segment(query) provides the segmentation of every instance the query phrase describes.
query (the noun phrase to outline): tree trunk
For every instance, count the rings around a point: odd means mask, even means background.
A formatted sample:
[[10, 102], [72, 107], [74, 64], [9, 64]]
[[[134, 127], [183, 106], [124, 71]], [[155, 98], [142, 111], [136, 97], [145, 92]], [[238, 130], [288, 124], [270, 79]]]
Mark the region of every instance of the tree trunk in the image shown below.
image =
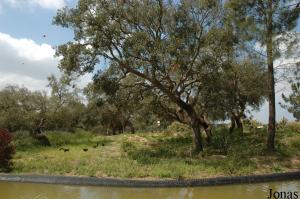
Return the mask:
[[200, 128], [200, 124], [199, 122], [195, 117], [192, 122], [192, 123], [191, 127], [192, 125], [193, 135], [193, 151], [194, 153], [198, 153], [202, 151], [203, 151], [202, 138], [201, 139]]
[[44, 126], [46, 120], [43, 118], [42, 118], [35, 128], [32, 131], [31, 135], [34, 139], [38, 140], [41, 145], [46, 146], [51, 146], [50, 142], [46, 135], [42, 134], [42, 129]]
[[211, 143], [212, 139], [212, 131], [210, 130], [212, 130], [211, 126], [205, 129], [204, 130], [206, 134], [207, 138], [207, 142], [210, 143]]
[[132, 134], [136, 133], [135, 132], [135, 129], [133, 125], [129, 120], [128, 123], [127, 123], [129, 127]]
[[268, 10], [267, 23], [267, 33], [266, 37], [267, 43], [267, 55], [268, 75], [268, 90], [269, 110], [269, 117], [268, 134], [267, 147], [270, 151], [275, 149], [275, 125], [276, 121], [275, 100], [275, 83], [274, 78], [273, 57], [273, 48], [272, 39], [273, 33], [272, 29], [273, 29], [272, 21], [273, 13], [272, 14], [273, 10], [272, 0], [269, 0], [268, 4], [269, 12]]
[[207, 137], [207, 142], [210, 143], [211, 143], [212, 139], [212, 135], [211, 130], [212, 130], [212, 126], [208, 121], [205, 116], [202, 116], [200, 122], [201, 126], [203, 127]]
[[238, 129], [241, 130], [242, 133], [243, 131], [243, 124], [241, 119], [243, 114], [240, 114], [232, 113], [231, 118], [231, 126], [229, 130], [231, 134], [236, 127]]
[[235, 122], [237, 126], [237, 128], [241, 130], [242, 133], [243, 131], [243, 125], [242, 121], [240, 117], [236, 117], [235, 120]]
[[211, 126], [206, 122], [204, 116], [198, 117], [197, 113], [194, 108], [194, 107], [184, 102], [180, 99], [176, 99], [178, 100], [174, 100], [180, 109], [178, 112], [178, 117], [180, 118], [180, 122], [185, 123], [190, 125], [193, 131], [193, 151], [194, 153], [198, 153], [203, 150], [202, 137], [201, 138], [200, 128], [203, 127], [206, 132], [211, 139]]
[[236, 123], [234, 118], [232, 116], [231, 119], [231, 125], [229, 131], [231, 134], [236, 127]]

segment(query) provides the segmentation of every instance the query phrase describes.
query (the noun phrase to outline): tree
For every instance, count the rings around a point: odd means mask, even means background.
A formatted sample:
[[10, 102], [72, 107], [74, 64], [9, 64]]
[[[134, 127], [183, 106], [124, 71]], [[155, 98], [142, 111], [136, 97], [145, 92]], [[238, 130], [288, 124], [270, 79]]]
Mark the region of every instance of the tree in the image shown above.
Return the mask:
[[49, 98], [49, 109], [47, 113], [48, 114], [47, 123], [47, 128], [53, 130], [65, 130], [73, 132], [77, 128], [83, 128], [82, 119], [82, 115], [85, 111], [85, 107], [81, 100], [81, 98], [79, 95], [80, 91], [75, 84], [71, 84], [75, 81], [73, 77], [64, 76], [64, 75], [58, 78], [52, 75], [48, 77], [49, 84], [48, 85], [51, 89], [51, 95]]
[[225, 81], [222, 82], [223, 87], [224, 99], [224, 106], [226, 110], [227, 117], [231, 119], [231, 124], [230, 131], [237, 128], [243, 131], [243, 127], [242, 118], [245, 118], [245, 112], [247, 107], [251, 107], [255, 109], [259, 109], [265, 98], [267, 90], [265, 86], [266, 72], [259, 60], [251, 59], [241, 61], [240, 63], [235, 63], [225, 74]]
[[[117, 69], [115, 65], [111, 65], [108, 69], [100, 73], [95, 74], [94, 81], [84, 90], [88, 100], [88, 107], [93, 107], [94, 110], [101, 109], [97, 111], [99, 115], [97, 118], [98, 122], [101, 122], [101, 125], [107, 129], [111, 129], [113, 134], [117, 131], [122, 132], [129, 130], [134, 134], [136, 126], [139, 129], [143, 124], [141, 123], [147, 123], [145, 119], [150, 119], [149, 115], [153, 114], [153, 110], [149, 108], [148, 99], [154, 94], [147, 88], [142, 89], [139, 85], [144, 80], [132, 74], [124, 74]], [[89, 111], [86, 116], [89, 117]], [[144, 122], [140, 120], [145, 120]]]
[[283, 94], [282, 93], [282, 97], [284, 101], [286, 104], [281, 104], [282, 107], [286, 109], [291, 113], [293, 114], [293, 115], [296, 119], [298, 122], [300, 119], [300, 82], [291, 82], [291, 87], [292, 93], [288, 96], [287, 96]]
[[0, 126], [7, 129], [11, 132], [13, 132], [20, 129], [24, 129], [25, 127], [26, 122], [24, 117], [20, 117], [25, 115], [24, 111], [20, 107], [18, 100], [17, 87], [9, 86], [0, 91], [0, 111], [1, 115], [0, 122]]
[[44, 126], [48, 109], [48, 100], [46, 94], [42, 92], [37, 91], [33, 92], [25, 88], [21, 88], [14, 86], [8, 86], [0, 92], [0, 96], [1, 118], [0, 122], [2, 126], [12, 131], [21, 130], [28, 130], [31, 136], [39, 141], [43, 145], [50, 145], [50, 143], [46, 136], [42, 134], [42, 129]]
[[28, 130], [33, 131], [38, 125], [42, 119], [44, 119], [48, 108], [47, 103], [47, 97], [45, 93], [37, 91], [33, 92], [24, 87], [20, 88], [16, 86], [9, 86], [0, 91], [0, 103], [2, 119], [2, 126], [6, 128], [10, 131], [21, 130]]
[[[266, 63], [268, 70], [268, 82], [267, 80], [268, 88], [269, 114], [268, 136], [267, 145], [269, 150], [274, 150], [275, 146], [275, 125], [276, 121], [275, 100], [275, 82], [273, 61], [279, 53], [277, 44], [279, 36], [284, 36], [289, 31], [295, 28], [300, 11], [299, 4], [293, 0], [232, 0], [227, 2], [228, 14], [233, 23], [233, 26], [240, 32], [240, 38], [249, 41], [248, 46], [260, 44], [261, 46], [265, 46], [265, 53], [258, 52], [263, 55], [262, 56], [266, 58]], [[258, 49], [253, 48], [254, 50]]]
[[193, 130], [193, 149], [196, 153], [203, 149], [200, 131], [201, 126], [210, 135], [211, 127], [205, 118], [205, 113], [201, 107], [199, 102], [204, 82], [208, 79], [217, 76], [223, 66], [224, 45], [230, 45], [230, 40], [221, 36], [222, 30], [222, 0], [181, 1], [177, 3], [168, 2], [161, 0], [124, 1], [92, 0], [80, 0], [76, 8], [66, 8], [59, 10], [54, 20], [54, 24], [74, 29], [75, 41], [59, 46], [56, 54], [63, 57], [60, 63], [60, 68], [70, 74], [77, 72], [81, 74], [87, 72], [95, 72], [97, 63], [104, 58], [110, 64], [116, 65], [119, 70], [126, 74], [133, 74], [142, 79], [140, 87], [151, 87], [157, 96], [164, 96], [185, 112], [189, 120], [189, 124]]
[[[116, 78], [112, 78], [112, 75], [109, 75], [109, 70], [104, 73], [98, 74], [94, 76], [94, 83], [90, 87], [90, 92], [92, 92], [92, 96], [88, 97], [90, 107], [93, 103], [95, 108], [100, 109], [99, 114], [101, 115], [99, 121], [102, 126], [112, 130], [112, 134], [115, 134], [117, 130], [119, 133], [123, 133], [128, 127], [133, 134], [136, 131], [132, 122], [133, 116], [137, 110], [139, 106], [139, 98], [129, 89], [122, 87], [120, 81], [124, 81], [125, 79], [117, 79], [115, 75], [113, 76]], [[127, 76], [126, 79], [130, 78], [130, 76]]]

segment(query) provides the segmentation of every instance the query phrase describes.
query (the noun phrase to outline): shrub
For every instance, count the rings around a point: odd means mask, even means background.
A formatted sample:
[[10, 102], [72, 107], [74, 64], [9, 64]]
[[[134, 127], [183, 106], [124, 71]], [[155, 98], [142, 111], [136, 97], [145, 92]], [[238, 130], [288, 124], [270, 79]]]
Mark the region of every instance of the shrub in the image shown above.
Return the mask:
[[286, 128], [290, 129], [291, 130], [296, 132], [300, 132], [300, 122], [295, 122], [297, 121], [293, 122], [289, 122], [286, 124]]
[[167, 131], [174, 132], [189, 132], [190, 130], [189, 126], [186, 125], [178, 122], [174, 122], [167, 127]]
[[12, 139], [12, 135], [6, 130], [2, 129], [0, 129], [0, 171], [8, 171], [10, 170], [12, 155], [14, 154], [15, 150], [14, 146], [11, 143]]
[[136, 146], [133, 144], [129, 142], [125, 141], [123, 141], [121, 145], [121, 149], [122, 147], [123, 152], [127, 153], [131, 153], [137, 150]]
[[101, 125], [96, 125], [98, 126], [93, 127], [91, 130], [92, 133], [97, 134], [104, 135], [108, 135], [107, 128], [105, 128], [105, 127]]
[[14, 133], [14, 137], [13, 142], [14, 145], [18, 151], [24, 151], [33, 148], [40, 147], [40, 144], [38, 140], [33, 138], [29, 133], [28, 131], [18, 131]]
[[86, 145], [93, 144], [92, 137], [93, 139], [93, 135], [91, 133], [83, 131], [78, 131], [74, 133], [72, 133], [61, 131], [52, 131], [46, 133], [50, 141], [53, 146], [74, 145]]
[[264, 125], [260, 122], [256, 120], [252, 119], [247, 119], [245, 120], [244, 121], [244, 126], [249, 129], [251, 130], [256, 129], [258, 128], [256, 127], [262, 126]]
[[277, 123], [276, 124], [276, 128], [279, 129], [284, 129], [286, 126], [288, 122], [288, 120], [284, 117]]
[[214, 129], [214, 134], [211, 145], [213, 148], [219, 150], [219, 152], [223, 154], [227, 154], [228, 150], [230, 146], [230, 134], [228, 130], [224, 127], [221, 127]]

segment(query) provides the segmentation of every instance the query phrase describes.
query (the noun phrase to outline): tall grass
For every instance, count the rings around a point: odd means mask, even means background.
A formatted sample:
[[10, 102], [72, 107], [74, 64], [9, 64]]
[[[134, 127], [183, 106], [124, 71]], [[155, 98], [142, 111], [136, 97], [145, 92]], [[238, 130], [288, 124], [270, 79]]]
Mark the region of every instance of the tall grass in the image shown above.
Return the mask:
[[[95, 145], [104, 145], [110, 143], [111, 141], [109, 138], [97, 136], [89, 132], [83, 131], [77, 131], [74, 133], [67, 132], [61, 131], [50, 131], [45, 133], [45, 134], [49, 140], [51, 145], [51, 147], [58, 147], [67, 145], [71, 145], [75, 146], [82, 145], [90, 146]], [[38, 141], [30, 136], [28, 131], [19, 131], [15, 133], [14, 134], [13, 144], [16, 146], [17, 150], [21, 150], [21, 151], [33, 149], [37, 149], [42, 147]]]
[[[277, 151], [274, 153], [269, 153], [265, 150], [267, 133], [266, 129], [253, 129], [244, 133], [236, 131], [230, 134], [228, 128], [221, 127], [213, 129], [213, 139], [211, 144], [204, 142], [205, 146], [205, 151], [198, 155], [191, 153], [192, 139], [192, 134], [189, 128], [174, 123], [172, 126], [162, 131], [131, 134], [123, 134], [112, 136], [108, 136], [96, 135], [88, 132], [78, 131], [74, 133], [62, 132], [47, 132], [46, 134], [53, 146], [41, 148], [25, 133], [17, 133], [14, 141], [17, 145], [17, 153], [14, 157], [14, 172], [46, 174], [73, 175], [80, 175], [104, 177], [139, 178], [198, 178], [215, 176], [234, 175], [243, 175], [255, 173], [262, 173], [286, 171], [290, 169], [299, 169], [300, 165], [296, 166], [299, 160], [300, 142], [300, 134], [287, 128], [278, 130], [276, 142]], [[61, 147], [71, 149], [67, 152], [57, 150]], [[92, 147], [97, 143], [101, 143], [99, 147]], [[89, 151], [82, 151], [86, 147]], [[25, 150], [18, 150], [21, 148]]]

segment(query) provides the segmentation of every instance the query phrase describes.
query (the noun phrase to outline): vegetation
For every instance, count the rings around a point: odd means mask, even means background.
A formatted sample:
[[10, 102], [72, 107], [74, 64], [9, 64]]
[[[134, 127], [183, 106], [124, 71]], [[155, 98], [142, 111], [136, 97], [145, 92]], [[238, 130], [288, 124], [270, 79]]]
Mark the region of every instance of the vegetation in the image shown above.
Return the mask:
[[[240, 132], [236, 131], [230, 134], [228, 127], [218, 127], [214, 128], [214, 135], [211, 145], [205, 147], [204, 152], [200, 155], [191, 154], [190, 145], [192, 138], [189, 127], [176, 123], [172, 123], [166, 130], [153, 132], [130, 134], [124, 134], [109, 136], [97, 135], [82, 131], [77, 131], [76, 133], [58, 132], [46, 132], [52, 145], [51, 147], [42, 147], [36, 144], [33, 139], [26, 139], [17, 135], [25, 135], [22, 133], [18, 133], [15, 138], [14, 142], [17, 148], [17, 152], [13, 160], [13, 173], [26, 173], [56, 175], [71, 175], [104, 177], [156, 179], [163, 178], [183, 179], [222, 176], [268, 173], [290, 171], [300, 169], [300, 137], [298, 133], [289, 129], [278, 129], [278, 142], [276, 142], [277, 151], [273, 153], [268, 152], [265, 148], [266, 136], [266, 128], [262, 129], [249, 130], [248, 126], [245, 127], [245, 131], [241, 136], [237, 136]], [[65, 152], [61, 148], [70, 150]], [[88, 149], [88, 151], [83, 151], [83, 149]]]
[[[174, 2], [161, 0], [155, 1], [106, 1], [83, 0], [78, 2], [78, 6], [74, 8], [66, 8], [59, 10], [54, 20], [54, 24], [73, 29], [75, 37], [73, 41], [60, 45], [57, 49], [57, 56], [62, 56], [59, 68], [67, 74], [74, 74], [95, 73], [95, 80], [108, 81], [108, 90], [113, 93], [122, 85], [133, 87], [138, 86], [141, 96], [145, 90], [151, 91], [160, 106], [172, 117], [181, 123], [188, 124], [193, 130], [193, 148], [196, 153], [203, 150], [203, 142], [200, 133], [200, 127], [205, 130], [208, 143], [212, 138], [211, 130], [212, 126], [210, 120], [219, 117], [232, 117], [232, 129], [236, 125], [240, 127], [240, 119], [244, 114], [246, 104], [257, 106], [262, 96], [268, 96], [269, 108], [268, 149], [274, 151], [275, 135], [275, 82], [273, 62], [276, 57], [274, 39], [277, 35], [284, 37], [285, 32], [294, 30], [300, 12], [298, 4], [290, 4], [294, 1], [243, 1], [237, 0], [225, 2], [219, 0], [185, 1]], [[264, 75], [264, 79], [252, 79], [252, 82], [263, 82], [268, 86], [263, 95], [259, 94], [252, 103], [249, 94], [244, 97], [239, 94], [244, 85], [239, 87], [239, 78], [231, 78], [227, 73], [243, 66], [246, 60], [251, 66], [260, 64], [259, 69], [254, 77], [260, 77], [264, 72], [263, 68], [267, 68], [268, 73]], [[266, 56], [249, 51], [249, 44], [258, 44], [266, 47]], [[98, 70], [97, 64], [105, 59], [106, 70]], [[129, 85], [123, 82], [129, 75], [135, 76]], [[229, 104], [223, 102], [222, 94], [229, 93], [225, 99], [229, 99]], [[163, 104], [172, 104], [167, 107]], [[215, 111], [213, 107], [220, 108]], [[221, 85], [231, 85], [226, 87]], [[256, 87], [252, 85], [251, 89]]]
[[291, 87], [292, 93], [288, 96], [284, 96], [286, 95], [282, 94], [282, 97], [286, 103], [286, 104], [281, 105], [291, 113], [293, 114], [293, 115], [297, 120], [298, 122], [300, 119], [300, 83], [299, 81], [297, 82], [291, 82]]
[[[240, 35], [239, 39], [246, 41], [244, 44], [247, 48], [253, 51], [258, 51], [267, 64], [267, 76], [268, 80], [266, 82], [268, 86], [267, 93], [269, 105], [269, 115], [268, 138], [267, 146], [270, 151], [275, 149], [276, 114], [275, 105], [276, 107], [275, 98], [275, 84], [274, 61], [276, 58], [282, 54], [278, 44], [284, 41], [287, 46], [293, 46], [293, 41], [287, 41], [290, 32], [292, 34], [296, 26], [298, 18], [300, 13], [299, 4], [292, 0], [268, 0], [264, 1], [248, 0], [243, 1], [239, 0], [233, 0], [228, 3], [230, 21], [234, 23], [232, 25]], [[256, 49], [258, 45], [261, 45], [260, 49]], [[264, 46], [266, 50], [261, 50]]]
[[[31, 91], [25, 87], [8, 86], [0, 90], [0, 127], [7, 129], [14, 134], [14, 143], [17, 152], [13, 160], [13, 171], [24, 173], [156, 178], [183, 178], [275, 172], [299, 169], [299, 122], [290, 122], [285, 119], [275, 123], [275, 76], [273, 63], [277, 58], [293, 54], [297, 36], [295, 28], [300, 12], [300, 4], [290, 0], [270, 0], [266, 1], [246, 0], [189, 0], [175, 1], [153, 0], [130, 0], [126, 1], [114, 0], [79, 0], [76, 7], [59, 9], [52, 23], [74, 30], [74, 40], [57, 47], [56, 54], [59, 58], [60, 78], [53, 75], [48, 76], [48, 86], [51, 92], [41, 91]], [[294, 80], [291, 85], [293, 93], [289, 96], [282, 95], [287, 104], [281, 106], [288, 109], [299, 120], [299, 79], [296, 71]], [[267, 98], [269, 103], [269, 123], [267, 127], [251, 118], [251, 110], [258, 110]], [[76, 79], [88, 73], [93, 74], [93, 81], [81, 90], [76, 86]], [[11, 138], [2, 143], [3, 166], [8, 166], [12, 151], [3, 153]], [[286, 46], [287, 52], [281, 52], [281, 46]]]
[[12, 155], [14, 154], [15, 150], [14, 146], [11, 143], [12, 139], [12, 135], [7, 131], [3, 129], [0, 129], [0, 171], [8, 171], [10, 170]]

